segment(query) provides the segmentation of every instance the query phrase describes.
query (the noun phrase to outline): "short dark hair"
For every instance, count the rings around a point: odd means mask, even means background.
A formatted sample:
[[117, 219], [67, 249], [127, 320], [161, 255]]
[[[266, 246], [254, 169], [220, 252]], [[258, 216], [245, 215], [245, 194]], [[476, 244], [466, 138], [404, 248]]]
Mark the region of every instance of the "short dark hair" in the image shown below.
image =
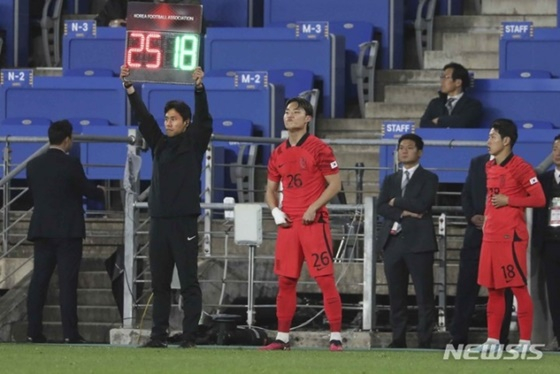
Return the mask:
[[309, 101], [304, 98], [300, 97], [295, 97], [288, 100], [285, 107], [287, 108], [289, 104], [293, 103], [293, 102], [297, 103], [299, 109], [300, 108], [301, 108], [305, 111], [306, 115], [313, 117], [313, 107]]
[[509, 137], [511, 144], [512, 149], [518, 138], [518, 133], [516, 124], [510, 119], [501, 118], [493, 121], [491, 126], [495, 131], [499, 133], [502, 138]]
[[470, 78], [468, 70], [462, 65], [458, 63], [452, 62], [444, 66], [443, 70], [449, 69], [453, 69], [452, 76], [452, 80], [456, 80], [458, 79], [462, 80], [462, 87], [463, 91], [464, 91], [470, 87]]
[[424, 144], [423, 140], [419, 135], [412, 133], [408, 133], [401, 136], [398, 141], [398, 146], [400, 146], [401, 142], [404, 140], [412, 140], [415, 144], [417, 149], [419, 150], [423, 150]]
[[69, 120], [60, 120], [53, 123], [49, 126], [48, 133], [49, 143], [52, 145], [60, 145], [68, 137], [72, 138], [73, 127]]
[[190, 123], [192, 113], [190, 108], [185, 102], [177, 100], [171, 100], [166, 103], [164, 109], [164, 116], [169, 110], [173, 109], [179, 113], [183, 119], [185, 121], [189, 121]]
[[554, 141], [554, 142], [558, 140], [560, 140], [560, 134], [559, 134], [555, 136]]

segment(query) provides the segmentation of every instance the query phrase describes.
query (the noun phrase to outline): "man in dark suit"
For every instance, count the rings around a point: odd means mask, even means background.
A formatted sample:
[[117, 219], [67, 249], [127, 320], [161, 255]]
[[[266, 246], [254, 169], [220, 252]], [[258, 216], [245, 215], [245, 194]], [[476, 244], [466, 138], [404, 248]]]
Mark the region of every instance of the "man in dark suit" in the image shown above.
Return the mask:
[[[456, 288], [456, 293], [453, 319], [450, 328], [451, 339], [450, 344], [457, 348], [462, 344], [468, 344], [468, 335], [470, 322], [474, 311], [480, 287], [477, 282], [480, 253], [482, 242], [482, 228], [484, 221], [484, 213], [486, 202], [486, 163], [491, 159], [488, 153], [475, 157], [471, 160], [467, 178], [463, 186], [461, 197], [463, 211], [467, 221], [463, 245], [460, 254], [459, 270]], [[507, 345], [512, 312], [513, 296], [511, 290], [506, 290], [506, 310], [500, 335], [500, 343]]]
[[59, 298], [64, 341], [68, 343], [83, 343], [84, 341], [78, 331], [77, 304], [77, 290], [78, 276], [82, 254], [82, 241], [85, 236], [85, 226], [82, 196], [98, 200], [103, 200], [103, 190], [89, 183], [79, 160], [67, 155], [72, 146], [72, 124], [65, 119], [53, 123], [48, 130], [50, 148], [46, 153], [30, 161], [27, 167], [27, 181], [34, 203], [34, 208], [28, 231], [28, 239], [34, 243], [34, 268], [29, 287], [27, 304], [28, 316], [27, 341], [41, 344], [47, 341], [43, 333], [42, 316], [50, 280], [55, 268], [58, 268], [60, 294]]
[[421, 116], [420, 127], [425, 128], [474, 128], [479, 127], [482, 117], [482, 104], [477, 100], [468, 96], [465, 92], [470, 85], [470, 79], [468, 71], [461, 64], [451, 62], [445, 66], [440, 77], [441, 85], [438, 97], [431, 100], [422, 117]]
[[435, 318], [433, 283], [433, 271], [434, 253], [437, 249], [431, 209], [435, 199], [438, 186], [438, 177], [433, 173], [424, 169], [419, 163], [423, 148], [423, 139], [415, 134], [405, 134], [398, 140], [398, 158], [404, 169], [385, 178], [379, 197], [377, 206], [378, 212], [384, 219], [379, 235], [379, 248], [384, 249], [384, 268], [389, 291], [391, 317], [390, 321], [393, 332], [393, 338], [389, 348], [406, 348], [407, 302], [409, 273], [414, 285], [418, 307], [418, 339], [420, 348], [430, 348]]
[[560, 134], [554, 138], [552, 155], [555, 168], [542, 174], [538, 177], [542, 185], [546, 199], [546, 206], [543, 208], [535, 208], [534, 213], [532, 243], [533, 249], [539, 251], [543, 258], [549, 308], [551, 315], [554, 335], [557, 341], [560, 339], [560, 218], [559, 220], [560, 211]]

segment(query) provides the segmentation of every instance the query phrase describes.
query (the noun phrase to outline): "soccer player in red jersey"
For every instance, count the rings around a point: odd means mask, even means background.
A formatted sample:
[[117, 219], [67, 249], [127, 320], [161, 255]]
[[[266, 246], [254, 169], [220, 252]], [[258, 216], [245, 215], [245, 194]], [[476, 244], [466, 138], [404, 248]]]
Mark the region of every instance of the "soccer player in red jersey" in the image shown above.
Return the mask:
[[487, 143], [490, 155], [495, 157], [486, 164], [487, 184], [487, 197], [483, 230], [483, 238], [479, 266], [478, 284], [488, 288], [487, 320], [488, 330], [488, 338], [485, 343], [471, 349], [480, 352], [501, 350], [499, 343], [500, 331], [505, 309], [504, 289], [511, 288], [518, 302], [518, 320], [520, 337], [519, 344], [512, 349], [525, 352], [529, 348], [532, 330], [533, 304], [527, 288], [527, 249], [529, 236], [525, 218], [525, 207], [541, 207], [545, 205], [545, 198], [543, 190], [531, 165], [511, 152], [518, 137], [516, 125], [510, 119], [498, 119], [493, 122]]
[[[276, 339], [262, 350], [289, 350], [289, 332], [296, 309], [296, 288], [303, 262], [307, 263], [309, 273], [316, 281], [323, 294], [324, 309], [330, 325], [330, 351], [342, 351], [341, 329], [342, 315], [341, 299], [335, 283], [333, 264], [333, 252], [328, 212], [325, 206], [341, 189], [341, 181], [338, 165], [331, 148], [318, 138], [308, 133], [308, 125], [313, 115], [313, 107], [307, 100], [300, 98], [292, 98], [287, 103], [284, 115], [284, 123], [289, 135], [287, 140], [278, 146], [271, 155], [268, 165], [268, 178], [265, 198], [278, 228], [276, 245], [274, 271], [278, 278], [277, 310], [278, 332]], [[282, 206], [279, 206], [278, 191], [282, 182]]]

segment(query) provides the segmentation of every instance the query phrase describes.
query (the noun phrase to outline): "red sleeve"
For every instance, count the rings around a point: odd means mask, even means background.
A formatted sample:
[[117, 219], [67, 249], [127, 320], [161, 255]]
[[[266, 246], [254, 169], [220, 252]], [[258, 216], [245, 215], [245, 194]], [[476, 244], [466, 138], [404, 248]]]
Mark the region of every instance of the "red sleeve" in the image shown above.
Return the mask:
[[267, 173], [267, 179], [275, 182], [279, 183], [281, 179], [281, 176], [278, 171], [277, 164], [276, 159], [277, 161], [277, 151], [275, 150], [270, 157], [268, 164]]
[[546, 204], [546, 200], [542, 186], [537, 177], [532, 167], [527, 162], [522, 162], [514, 169], [514, 176], [518, 182], [522, 185], [526, 193], [526, 196], [514, 196], [508, 197], [508, 205], [518, 207], [542, 207]]
[[339, 172], [339, 168], [335, 157], [331, 147], [326, 144], [319, 148], [319, 152], [317, 160], [317, 164], [319, 169], [323, 175], [331, 175], [335, 174]]

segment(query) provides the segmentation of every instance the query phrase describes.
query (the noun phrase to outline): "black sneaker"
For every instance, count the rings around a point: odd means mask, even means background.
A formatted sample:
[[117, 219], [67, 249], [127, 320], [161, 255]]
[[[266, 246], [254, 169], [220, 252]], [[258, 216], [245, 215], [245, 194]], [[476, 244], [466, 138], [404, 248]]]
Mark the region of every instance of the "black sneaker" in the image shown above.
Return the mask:
[[192, 348], [196, 348], [196, 345], [194, 341], [190, 340], [184, 340], [179, 344], [179, 348], [183, 348], [187, 349]]
[[146, 343], [140, 346], [142, 348], [167, 348], [167, 342], [165, 341], [159, 340], [161, 339], [150, 338]]
[[34, 336], [35, 337], [28, 336], [25, 340], [29, 343], [47, 343], [47, 339], [44, 335], [40, 334], [42, 335]]
[[88, 342], [80, 335], [78, 335], [72, 338], [65, 338], [64, 341], [65, 344], [85, 344]]

